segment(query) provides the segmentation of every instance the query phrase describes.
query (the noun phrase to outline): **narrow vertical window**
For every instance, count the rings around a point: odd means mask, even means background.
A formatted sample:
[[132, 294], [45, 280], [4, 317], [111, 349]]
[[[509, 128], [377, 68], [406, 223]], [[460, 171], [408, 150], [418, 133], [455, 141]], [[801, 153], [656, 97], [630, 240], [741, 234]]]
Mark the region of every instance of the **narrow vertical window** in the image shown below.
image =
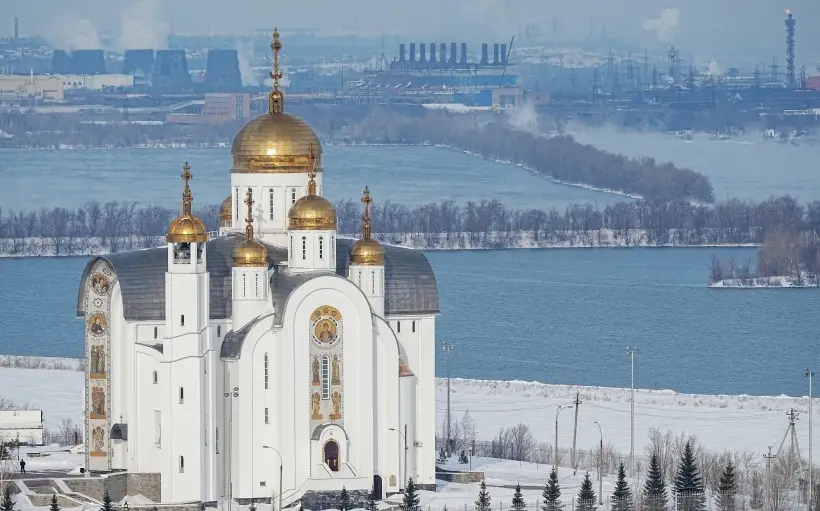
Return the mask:
[[269, 408], [265, 407], [264, 412], [264, 420], [265, 424], [269, 424]]
[[411, 330], [414, 334], [416, 331], [416, 321], [412, 321], [411, 326]]
[[161, 443], [161, 410], [154, 410], [154, 429], [155, 443], [158, 447]]
[[330, 360], [328, 355], [323, 355], [321, 365], [322, 387], [322, 399], [327, 401], [330, 397]]
[[274, 219], [274, 189], [270, 187], [269, 192], [269, 219], [272, 220]]
[[246, 274], [243, 273], [242, 278], [243, 292], [242, 296], [244, 297], [248, 296], [246, 294], [246, 286], [247, 288], [246, 281]]
[[153, 384], [157, 384], [158, 382], [158, 375], [157, 371], [153, 371], [152, 380]]
[[321, 235], [319, 238], [319, 259], [323, 259], [323, 238]]
[[183, 387], [180, 387], [179, 390], [179, 402], [181, 405], [184, 401], [184, 391]]
[[331, 236], [330, 245], [331, 243], [331, 259], [335, 259], [336, 255], [336, 251], [335, 236]]
[[376, 277], [375, 275], [375, 271], [371, 271], [371, 294], [374, 295], [375, 295], [375, 281]]
[[185, 319], [184, 315], [181, 315], [181, 319], [180, 324], [181, 326], [185, 326]]
[[306, 237], [303, 236], [302, 239], [302, 260], [306, 260]]
[[296, 202], [296, 189], [294, 188], [292, 188], [291, 193], [291, 198], [292, 204]]
[[257, 273], [255, 276], [255, 297], [259, 297], [259, 276]]
[[220, 337], [221, 335], [221, 327], [219, 324], [217, 327], [217, 337]]
[[218, 428], [219, 427], [215, 428], [215, 450], [216, 454], [219, 454], [219, 430]]
[[237, 222], [239, 219], [239, 213], [241, 204], [239, 201], [239, 190], [238, 186], [235, 190], [234, 211], [235, 212], [234, 217]]
[[359, 271], [357, 273], [357, 282], [359, 287], [361, 288], [362, 285], [361, 280], [362, 273], [363, 272]]
[[184, 473], [184, 456], [179, 456], [179, 471], [180, 473]]
[[288, 253], [290, 258], [294, 258], [293, 245], [293, 236], [289, 236], [289, 253]]
[[268, 389], [269, 381], [269, 360], [268, 355], [266, 352], [264, 355], [264, 389]]
[[154, 327], [154, 339], [157, 339], [158, 335], [158, 327]]
[[396, 325], [397, 327], [397, 333], [400, 333], [401, 331], [401, 325], [400, 321], [397, 321]]

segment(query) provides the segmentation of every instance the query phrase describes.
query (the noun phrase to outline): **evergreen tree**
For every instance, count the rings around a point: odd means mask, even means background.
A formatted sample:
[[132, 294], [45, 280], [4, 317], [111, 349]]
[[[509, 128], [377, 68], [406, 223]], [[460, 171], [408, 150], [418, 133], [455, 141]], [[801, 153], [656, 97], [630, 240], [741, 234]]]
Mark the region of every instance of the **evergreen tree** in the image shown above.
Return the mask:
[[702, 478], [698, 469], [691, 444], [688, 441], [685, 446], [674, 482], [678, 511], [701, 511], [705, 510], [705, 498]]
[[348, 492], [344, 485], [340, 493], [339, 502], [339, 511], [347, 511], [352, 508], [352, 503]]
[[521, 491], [520, 483], [518, 483], [515, 489], [512, 501], [512, 511], [523, 511], [527, 508], [523, 498]]
[[479, 493], [478, 498], [475, 502], [475, 511], [490, 511], [491, 505], [491, 498], [486, 488], [486, 482], [482, 479]]
[[587, 472], [580, 488], [577, 501], [576, 511], [594, 511], [595, 507], [595, 493], [593, 488], [593, 484], [588, 473]]
[[668, 503], [668, 496], [658, 457], [656, 453], [652, 454], [643, 490], [644, 506], [647, 511], [661, 511], [665, 509]]
[[468, 464], [469, 462], [468, 458], [464, 450], [462, 450], [459, 455], [458, 462], [461, 464]]
[[626, 479], [625, 470], [622, 461], [619, 466], [617, 479], [614, 492], [611, 497], [611, 504], [610, 511], [632, 511], [634, 508], [633, 503], [633, 499], [629, 485]]
[[555, 467], [554, 466], [550, 473], [549, 478], [542, 493], [542, 497], [544, 502], [541, 508], [544, 511], [558, 511], [563, 507], [560, 501], [561, 492], [560, 489], [560, 485]]
[[0, 441], [0, 460], [10, 460], [11, 458], [10, 452], [9, 449], [8, 444], [2, 441]]
[[409, 478], [404, 492], [402, 504], [399, 506], [401, 511], [420, 511], [420, 498], [417, 492], [416, 487], [411, 477]]
[[720, 477], [718, 485], [717, 506], [719, 511], [735, 511], [736, 507], [736, 501], [737, 487], [735, 467], [734, 467], [730, 458]]
[[106, 490], [103, 496], [102, 507], [100, 507], [100, 511], [114, 511], [113, 505], [112, 504], [112, 500], [107, 490]]
[[375, 487], [373, 487], [369, 493], [364, 507], [366, 511], [377, 511], [377, 503], [378, 497], [375, 493]]
[[15, 503], [10, 490], [9, 484], [7, 483], [3, 491], [2, 501], [0, 501], [0, 510], [5, 511], [13, 511]]
[[52, 495], [52, 497], [50, 505], [50, 511], [60, 511], [61, 508], [59, 507], [57, 498], [57, 494], [56, 493]]

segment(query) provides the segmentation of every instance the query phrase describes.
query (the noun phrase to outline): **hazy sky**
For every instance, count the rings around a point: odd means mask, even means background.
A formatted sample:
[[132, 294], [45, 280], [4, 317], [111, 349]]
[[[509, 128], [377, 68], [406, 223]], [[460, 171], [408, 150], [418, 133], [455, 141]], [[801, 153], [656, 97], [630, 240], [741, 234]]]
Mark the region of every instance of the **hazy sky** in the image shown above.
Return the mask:
[[[591, 23], [597, 36], [605, 22], [607, 35], [619, 37], [638, 45], [658, 43], [679, 45], [685, 55], [693, 54], [700, 59], [726, 55], [742, 55], [768, 61], [776, 54], [781, 65], [784, 58], [784, 8], [791, 8], [798, 20], [798, 62], [816, 65], [820, 52], [820, 1], [813, 0], [688, 0], [494, 0], [295, 0], [73, 0], [35, 0], [28, 2], [1, 2], [0, 19], [9, 20], [9, 32], [12, 16], [20, 16], [22, 33], [52, 34], [53, 38], [94, 30], [98, 33], [119, 33], [122, 29], [138, 37], [141, 33], [150, 38], [154, 23], [174, 28], [176, 32], [246, 33], [253, 29], [268, 29], [275, 24], [282, 28], [298, 28], [337, 33], [357, 27], [360, 34], [393, 34], [423, 37], [431, 41], [470, 40], [506, 40], [527, 24], [536, 24], [549, 34], [555, 24], [560, 35], [568, 37], [585, 37], [589, 32]], [[121, 27], [127, 18], [129, 27]]]

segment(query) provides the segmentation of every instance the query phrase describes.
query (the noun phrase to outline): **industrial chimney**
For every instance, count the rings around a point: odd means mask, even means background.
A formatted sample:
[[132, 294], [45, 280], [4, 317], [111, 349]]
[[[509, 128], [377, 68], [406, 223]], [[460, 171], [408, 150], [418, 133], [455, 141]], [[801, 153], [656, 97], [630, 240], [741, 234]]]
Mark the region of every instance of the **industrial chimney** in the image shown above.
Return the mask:
[[419, 48], [419, 62], [421, 63], [425, 63], [426, 61], [426, 44], [424, 43], [420, 43]]
[[494, 43], [494, 52], [493, 65], [495, 65], [495, 66], [499, 65], [499, 45], [498, 43]]
[[399, 46], [399, 61], [401, 62], [405, 62], [406, 60], [406, 45], [402, 42]]
[[434, 43], [430, 43], [429, 48], [430, 48], [429, 59], [429, 63], [431, 64], [435, 64], [437, 63], [436, 56], [436, 44]]
[[480, 65], [486, 65], [489, 63], [488, 60], [488, 44], [486, 43], [482, 43], [482, 50], [481, 54]]
[[460, 63], [466, 65], [467, 63], [467, 43], [462, 41], [461, 46], [461, 56]]
[[453, 42], [450, 45], [450, 53], [449, 64], [455, 65], [457, 62], [457, 43]]
[[19, 19], [18, 17], [14, 17], [13, 24], [13, 40], [18, 42], [19, 38]]
[[410, 54], [409, 61], [412, 63], [416, 62], [416, 47], [415, 43], [410, 43]]
[[440, 49], [439, 62], [443, 65], [447, 63], [446, 54], [446, 43], [441, 43], [440, 45]]
[[501, 55], [500, 56], [502, 66], [507, 64], [507, 44], [503, 42], [500, 46], [500, 51]]

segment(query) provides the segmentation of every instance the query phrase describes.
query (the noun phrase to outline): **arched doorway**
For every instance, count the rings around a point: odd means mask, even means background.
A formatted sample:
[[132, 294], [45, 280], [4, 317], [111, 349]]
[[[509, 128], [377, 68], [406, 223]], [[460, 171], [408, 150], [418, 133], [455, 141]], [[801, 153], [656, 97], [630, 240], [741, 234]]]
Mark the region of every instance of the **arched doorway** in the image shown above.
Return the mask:
[[339, 470], [339, 444], [333, 440], [329, 440], [324, 446], [324, 460], [330, 469], [335, 472]]
[[382, 478], [378, 475], [374, 475], [373, 491], [375, 499], [381, 499], [383, 495], [382, 482]]

